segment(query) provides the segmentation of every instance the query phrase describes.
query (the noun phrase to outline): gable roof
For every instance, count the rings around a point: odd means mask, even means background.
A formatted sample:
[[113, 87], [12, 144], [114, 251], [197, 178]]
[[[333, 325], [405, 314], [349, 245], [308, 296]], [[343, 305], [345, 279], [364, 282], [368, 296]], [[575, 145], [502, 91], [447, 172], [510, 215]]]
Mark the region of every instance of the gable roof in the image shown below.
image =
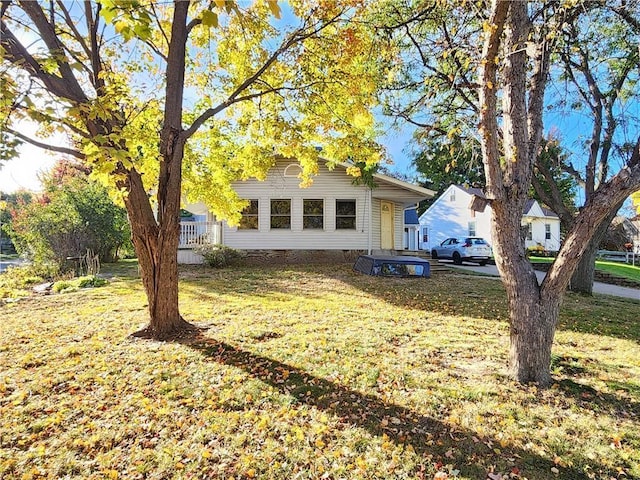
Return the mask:
[[[373, 178], [382, 182], [402, 188], [426, 197], [431, 198], [435, 195], [435, 191], [426, 188], [380, 173], [374, 173]], [[346, 169], [352, 166], [352, 165], [343, 162], [335, 163], [325, 159], [321, 159], [328, 165], [332, 164]]]
[[471, 195], [475, 195], [481, 198], [486, 198], [485, 194], [481, 188], [473, 187], [466, 187], [462, 185], [455, 185], [455, 188], [456, 187], [467, 193]]
[[525, 204], [524, 211], [524, 216], [536, 217], [541, 218], [543, 217], [548, 218], [559, 218], [554, 212], [544, 207], [538, 202], [534, 199], [528, 199]]

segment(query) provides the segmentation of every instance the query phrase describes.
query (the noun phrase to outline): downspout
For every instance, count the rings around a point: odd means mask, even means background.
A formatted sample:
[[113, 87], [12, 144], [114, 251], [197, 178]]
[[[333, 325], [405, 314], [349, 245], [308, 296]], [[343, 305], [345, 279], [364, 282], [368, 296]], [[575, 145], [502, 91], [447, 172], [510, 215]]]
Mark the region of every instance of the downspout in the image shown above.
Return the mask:
[[369, 187], [367, 192], [368, 212], [368, 249], [367, 254], [371, 256], [372, 250], [372, 189], [373, 188]]

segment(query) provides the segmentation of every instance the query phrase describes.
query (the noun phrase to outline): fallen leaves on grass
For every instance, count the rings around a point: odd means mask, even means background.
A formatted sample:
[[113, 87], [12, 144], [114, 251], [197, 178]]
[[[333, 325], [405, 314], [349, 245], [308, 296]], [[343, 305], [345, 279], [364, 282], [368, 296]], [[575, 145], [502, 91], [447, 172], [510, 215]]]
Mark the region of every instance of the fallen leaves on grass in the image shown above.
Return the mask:
[[[127, 276], [98, 290], [29, 300], [1, 307], [0, 386], [0, 475], [3, 479], [42, 478], [254, 478], [258, 479], [385, 478], [575, 478], [640, 477], [640, 431], [637, 423], [640, 399], [637, 325], [640, 307], [637, 302], [602, 303], [599, 298], [582, 300], [593, 316], [611, 320], [604, 335], [565, 313], [554, 350], [556, 387], [545, 391], [515, 385], [504, 376], [507, 332], [504, 292], [497, 281], [455, 276], [455, 291], [448, 276], [417, 281], [366, 277], [351, 272], [349, 265], [228, 270], [207, 274], [201, 269], [186, 270], [181, 285], [181, 310], [186, 319], [211, 328], [184, 343], [161, 343], [127, 337], [146, 321], [145, 298], [140, 286]], [[621, 323], [633, 325], [631, 329], [614, 330]], [[474, 290], [474, 297], [460, 294]]]

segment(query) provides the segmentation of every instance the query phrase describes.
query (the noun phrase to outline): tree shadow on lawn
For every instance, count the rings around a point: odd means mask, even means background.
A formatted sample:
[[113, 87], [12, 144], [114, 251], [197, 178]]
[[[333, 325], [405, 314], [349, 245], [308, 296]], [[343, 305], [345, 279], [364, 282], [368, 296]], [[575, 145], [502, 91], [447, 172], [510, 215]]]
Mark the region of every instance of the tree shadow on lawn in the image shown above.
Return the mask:
[[[574, 397], [582, 408], [611, 416], [618, 419], [624, 418], [631, 420], [640, 418], [640, 403], [614, 394], [600, 392], [588, 385], [576, 382], [570, 379], [563, 379], [558, 382], [560, 390], [567, 396]], [[630, 384], [617, 384], [619, 390], [627, 392], [633, 391], [634, 387], [637, 391], [637, 386]]]
[[[551, 469], [557, 467], [551, 460], [518, 448], [494, 450], [493, 444], [499, 444], [498, 440], [484, 437], [473, 431], [451, 426], [440, 420], [419, 414], [403, 406], [387, 403], [373, 395], [363, 393], [312, 375], [300, 369], [272, 359], [266, 358], [201, 334], [189, 340], [183, 339], [181, 343], [195, 349], [213, 361], [242, 369], [252, 377], [272, 386], [282, 394], [288, 395], [300, 402], [339, 417], [343, 423], [366, 429], [371, 435], [380, 436], [385, 435], [396, 444], [409, 445], [430, 464], [452, 464], [463, 475], [472, 478], [486, 478], [492, 467], [498, 472], [509, 473], [516, 466], [522, 476], [528, 478], [547, 478], [552, 476]], [[572, 467], [561, 468], [560, 474], [563, 479], [585, 479], [584, 472]], [[595, 471], [602, 467], [593, 464]], [[612, 476], [616, 472], [602, 472]]]
[[[434, 273], [430, 279], [414, 278], [396, 278], [369, 276], [357, 273], [348, 268], [335, 268], [326, 270], [326, 275], [330, 276], [394, 305], [426, 310], [447, 315], [460, 315], [495, 321], [508, 321], [508, 314], [506, 294], [501, 282], [497, 279], [445, 272]], [[558, 329], [582, 333], [599, 335], [640, 342], [640, 303], [629, 299], [607, 296], [586, 297], [567, 291], [561, 309]]]

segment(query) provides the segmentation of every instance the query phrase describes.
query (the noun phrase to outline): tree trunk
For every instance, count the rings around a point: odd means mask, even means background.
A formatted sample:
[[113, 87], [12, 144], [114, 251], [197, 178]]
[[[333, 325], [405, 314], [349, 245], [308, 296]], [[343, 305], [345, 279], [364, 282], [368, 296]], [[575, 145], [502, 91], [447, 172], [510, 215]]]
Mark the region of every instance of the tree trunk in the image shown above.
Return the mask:
[[581, 257], [578, 265], [572, 276], [569, 286], [571, 291], [588, 295], [592, 295], [593, 291], [593, 285], [595, 273], [595, 262], [600, 244], [606, 233], [608, 228], [615, 217], [621, 205], [607, 215], [603, 221], [598, 226], [593, 236], [589, 242], [587, 248]]
[[595, 274], [595, 261], [601, 237], [591, 239], [587, 248], [581, 257], [579, 262], [572, 276], [569, 286], [570, 291], [587, 295], [592, 295], [593, 291], [593, 285]]
[[504, 284], [508, 299], [510, 332], [509, 374], [520, 383], [536, 383], [542, 386], [547, 386], [551, 383], [550, 366], [552, 344], [559, 313], [559, 307], [562, 297], [562, 291], [551, 291], [543, 298], [537, 278], [531, 264], [526, 257], [523, 239], [518, 228], [521, 216], [520, 202], [495, 203], [492, 213], [492, 237], [500, 239], [494, 245], [496, 263]]
[[551, 382], [550, 370], [552, 345], [558, 318], [561, 295], [554, 294], [553, 298], [541, 299], [539, 288], [533, 288], [529, 285], [520, 285], [516, 282], [507, 285], [509, 301], [510, 321], [510, 341], [509, 368], [511, 376], [521, 383], [535, 383], [541, 386], [548, 386]]
[[133, 169], [128, 175], [127, 187], [130, 193], [124, 198], [129, 216], [132, 234], [132, 239], [138, 258], [142, 281], [148, 299], [149, 325], [132, 335], [139, 337], [166, 340], [179, 337], [197, 330], [193, 325], [185, 321], [179, 313], [178, 298], [178, 274], [177, 251], [179, 240], [179, 216], [177, 207], [174, 215], [165, 215], [160, 224], [156, 221], [139, 174]]

